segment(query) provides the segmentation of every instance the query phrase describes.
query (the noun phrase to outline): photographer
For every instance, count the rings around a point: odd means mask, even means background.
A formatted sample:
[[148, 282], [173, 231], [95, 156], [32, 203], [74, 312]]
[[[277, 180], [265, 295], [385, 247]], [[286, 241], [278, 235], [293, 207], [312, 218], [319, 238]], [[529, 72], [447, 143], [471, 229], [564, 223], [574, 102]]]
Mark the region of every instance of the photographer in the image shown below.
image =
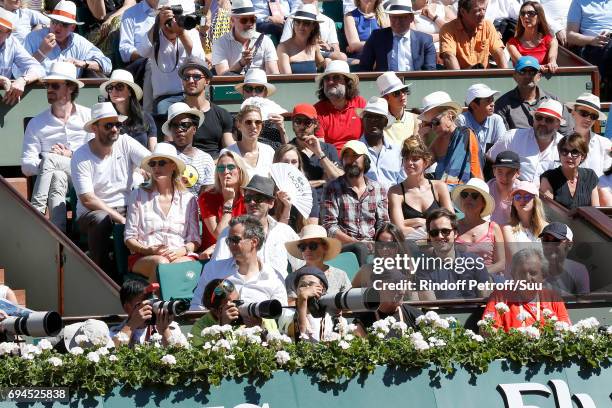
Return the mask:
[[312, 266], [304, 266], [295, 272], [293, 281], [297, 296], [296, 307], [296, 313], [293, 328], [289, 326], [289, 334], [297, 341], [298, 339], [313, 342], [317, 342], [326, 338], [333, 330], [333, 321], [330, 315], [326, 312], [320, 317], [314, 317], [311, 310], [313, 305], [313, 301], [321, 298], [328, 291], [328, 282], [324, 272], [317, 268]]
[[150, 60], [151, 70], [151, 81], [153, 88], [153, 114], [165, 115], [170, 105], [183, 100], [183, 89], [181, 80], [178, 74], [178, 67], [190, 56], [194, 56], [204, 60], [205, 56], [197, 29], [186, 30], [183, 25], [183, 16], [195, 14], [195, 5], [192, 1], [171, 0], [167, 1], [160, 1], [158, 8], [159, 13], [152, 28], [137, 44], [138, 54]]
[[166, 346], [171, 343], [187, 342], [177, 323], [173, 321], [174, 316], [164, 310], [154, 313], [151, 303], [147, 298], [149, 294], [147, 283], [141, 280], [127, 280], [121, 287], [119, 295], [123, 310], [128, 314], [128, 318], [119, 325], [111, 328], [111, 338], [118, 347], [122, 343], [119, 336], [120, 333], [126, 334], [129, 339], [129, 347], [138, 344], [142, 344], [150, 341], [153, 334], [158, 332], [162, 337], [162, 345]]

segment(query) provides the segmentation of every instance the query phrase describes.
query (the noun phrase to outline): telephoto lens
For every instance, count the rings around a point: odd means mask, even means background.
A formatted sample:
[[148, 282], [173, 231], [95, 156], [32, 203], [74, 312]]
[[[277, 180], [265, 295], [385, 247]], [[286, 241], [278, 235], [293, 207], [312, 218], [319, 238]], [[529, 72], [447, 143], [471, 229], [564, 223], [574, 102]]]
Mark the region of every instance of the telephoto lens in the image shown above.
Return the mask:
[[163, 310], [174, 316], [178, 316], [182, 314], [188, 310], [189, 306], [189, 301], [182, 299], [165, 301], [159, 300], [153, 300], [151, 304], [154, 313], [159, 313], [160, 310]]
[[25, 316], [18, 317], [12, 316], [8, 317], [0, 323], [0, 326], [4, 328], [5, 332], [11, 335], [24, 335], [34, 337], [45, 337], [58, 335], [63, 326], [63, 322], [60, 314], [54, 311], [50, 311], [48, 312], [32, 312]]
[[244, 303], [238, 306], [239, 311], [242, 317], [272, 318], [279, 317], [282, 312], [282, 306], [279, 300], [274, 299], [272, 300], [268, 300], [256, 303], [244, 304]]
[[315, 303], [318, 307], [317, 313], [322, 311], [319, 309], [323, 309], [330, 314], [334, 314], [339, 310], [349, 310], [353, 312], [360, 312], [373, 310], [377, 309], [380, 304], [380, 295], [378, 291], [373, 288], [361, 289], [363, 288], [354, 288], [347, 291], [325, 295], [318, 299]]

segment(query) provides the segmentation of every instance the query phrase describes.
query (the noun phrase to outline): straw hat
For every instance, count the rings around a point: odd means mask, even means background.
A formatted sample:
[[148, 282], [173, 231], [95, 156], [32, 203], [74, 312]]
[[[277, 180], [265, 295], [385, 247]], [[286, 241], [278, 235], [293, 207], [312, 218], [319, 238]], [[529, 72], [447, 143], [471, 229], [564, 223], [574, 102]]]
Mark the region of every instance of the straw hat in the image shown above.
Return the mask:
[[158, 158], [163, 158], [172, 161], [176, 164], [178, 172], [181, 176], [185, 170], [185, 163], [178, 157], [176, 149], [174, 146], [166, 142], [157, 143], [152, 154], [144, 158], [141, 163], [140, 167], [147, 172], [151, 173], [152, 171], [148, 164], [151, 159]]
[[[89, 319], [84, 322], [76, 323], [64, 327], [63, 332], [64, 343], [67, 350], [70, 350], [77, 346], [85, 348], [92, 347], [103, 347], [111, 348], [115, 346], [111, 338], [109, 329], [105, 322], [93, 319]], [[87, 339], [81, 343], [77, 343], [77, 336], [83, 335]]]
[[256, 11], [251, 0], [233, 0], [231, 3], [231, 16], [239, 16], [256, 15]]
[[202, 112], [198, 109], [189, 107], [190, 106], [183, 102], [178, 102], [171, 105], [168, 110], [168, 114], [167, 121], [164, 122], [162, 126], [162, 131], [165, 135], [169, 136], [173, 135], [169, 127], [172, 120], [177, 116], [181, 114], [190, 114], [198, 117], [199, 119], [198, 127], [202, 125], [204, 120], [204, 116]]
[[17, 20], [17, 15], [1, 7], [0, 8], [0, 25], [12, 31]]
[[48, 17], [54, 20], [70, 24], [83, 25], [81, 24], [85, 24], [76, 20], [77, 16], [77, 11], [76, 4], [70, 1], [62, 0], [57, 3], [55, 7], [48, 15]]
[[83, 128], [88, 132], [93, 132], [92, 128], [91, 126], [97, 122], [102, 119], [111, 118], [115, 118], [119, 122], [124, 122], [127, 118], [127, 116], [119, 115], [112, 104], [113, 103], [107, 102], [98, 103], [93, 106], [91, 110], [91, 119], [84, 124]]
[[406, 85], [394, 72], [389, 71], [384, 73], [377, 78], [376, 83], [381, 97], [383, 96], [402, 89], [410, 87], [412, 83]]
[[71, 63], [62, 61], [52, 63], [49, 75], [42, 78], [41, 81], [44, 82], [51, 80], [60, 80], [69, 81], [75, 84], [80, 88], [81, 88], [85, 85], [77, 79], [77, 70], [75, 65]]
[[392, 15], [409, 14], [414, 14], [411, 2], [406, 0], [392, 0], [385, 3], [384, 13]]
[[360, 81], [357, 75], [350, 72], [349, 64], [345, 61], [337, 60], [332, 60], [327, 66], [324, 72], [320, 74], [315, 78], [315, 82], [319, 82], [326, 76], [332, 74], [341, 74], [348, 78], [349, 78], [356, 82], [356, 83]]
[[368, 100], [368, 102], [364, 108], [356, 108], [355, 111], [358, 116], [362, 119], [366, 112], [384, 116], [387, 118], [387, 123], [386, 127], [388, 127], [395, 123], [395, 117], [389, 113], [387, 100], [374, 96]]
[[531, 114], [535, 117], [536, 114], [546, 115], [554, 118], [560, 120], [560, 125], [563, 126], [567, 124], [563, 117], [563, 105], [559, 102], [555, 100], [551, 99], [547, 99], [542, 101], [535, 111]]
[[565, 105], [570, 111], [574, 109], [576, 105], [585, 107], [595, 111], [599, 114], [598, 120], [607, 120], [607, 115], [602, 112], [601, 109], [600, 99], [599, 97], [588, 92], [586, 92], [577, 97], [576, 101], [572, 103], [566, 103]]
[[324, 19], [319, 16], [317, 8], [312, 4], [302, 4], [302, 6], [298, 8], [290, 18], [300, 20], [313, 21], [321, 23], [325, 21]]
[[110, 97], [106, 91], [106, 87], [110, 84], [118, 83], [122, 83], [128, 86], [133, 90], [137, 100], [141, 100], [143, 95], [143, 91], [141, 87], [134, 82], [132, 73], [126, 70], [117, 69], [112, 72], [110, 79], [102, 83], [99, 88], [101, 94], [104, 96]]
[[452, 100], [448, 93], [442, 91], [438, 91], [427, 95], [422, 99], [423, 112], [419, 115], [419, 119], [430, 121], [433, 116], [443, 108], [449, 108], [454, 110], [459, 115], [462, 111], [461, 106], [456, 102]]
[[481, 194], [485, 201], [485, 205], [480, 214], [481, 218], [491, 215], [495, 208], [495, 201], [489, 192], [488, 184], [483, 180], [476, 178], [471, 178], [466, 184], [460, 185], [455, 187], [452, 192], [451, 195], [453, 202], [459, 209], [462, 209], [460, 193], [465, 190], [474, 190]]
[[310, 224], [304, 226], [299, 235], [301, 239], [293, 241], [287, 242], [286, 241], [285, 246], [289, 254], [299, 259], [303, 259], [302, 253], [298, 248], [298, 244], [306, 240], [313, 239], [319, 239], [325, 241], [328, 247], [323, 260], [326, 261], [335, 258], [340, 253], [342, 245], [338, 239], [334, 238], [328, 238], [326, 229], [323, 226]]
[[264, 70], [257, 68], [250, 68], [246, 73], [243, 82], [239, 84], [235, 85], [235, 89], [243, 95], [243, 87], [246, 85], [258, 85], [265, 86], [267, 90], [267, 95], [268, 97], [272, 95], [276, 92], [276, 87], [267, 81], [267, 76]]

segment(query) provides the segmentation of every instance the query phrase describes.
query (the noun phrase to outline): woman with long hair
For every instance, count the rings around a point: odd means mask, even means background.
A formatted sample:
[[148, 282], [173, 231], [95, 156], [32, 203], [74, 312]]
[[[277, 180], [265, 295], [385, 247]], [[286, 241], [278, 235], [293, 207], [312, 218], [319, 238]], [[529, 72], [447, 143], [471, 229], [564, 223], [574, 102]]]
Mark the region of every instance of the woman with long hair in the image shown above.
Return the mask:
[[101, 94], [107, 98], [113, 105], [119, 114], [127, 116], [126, 120], [123, 124], [122, 133], [129, 135], [151, 151], [154, 149], [157, 142], [157, 130], [155, 122], [152, 116], [143, 110], [140, 104], [143, 94], [141, 87], [135, 83], [132, 75], [129, 71], [117, 69], [113, 71], [109, 80], [101, 84], [99, 88]]
[[319, 43], [321, 37], [320, 26], [321, 20], [318, 19], [316, 7], [312, 4], [306, 4], [299, 8], [292, 17], [292, 37], [278, 45], [277, 52], [279, 59], [279, 69], [281, 74], [295, 74], [316, 73], [319, 67], [325, 67], [325, 59], [321, 53]]
[[198, 203], [203, 224], [202, 233], [202, 247], [203, 251], [200, 255], [200, 259], [209, 259], [212, 254], [217, 238], [222, 230], [228, 226], [231, 219], [246, 213], [246, 209], [242, 190], [248, 183], [250, 179], [241, 156], [231, 151], [225, 151], [220, 154], [217, 162], [213, 189], [204, 191], [198, 196]]
[[180, 178], [186, 165], [178, 158], [175, 147], [167, 143], [159, 143], [152, 154], [144, 158], [140, 167], [151, 175], [150, 183], [132, 191], [128, 207], [125, 230], [125, 243], [131, 253], [128, 259], [129, 270], [147, 277], [152, 282], [156, 282], [156, 268], [160, 264], [186, 262], [197, 259], [195, 251], [200, 245], [197, 202], [195, 196], [186, 190]]
[[365, 42], [370, 36], [373, 30], [390, 26], [389, 25], [388, 17], [384, 13], [382, 9], [383, 0], [354, 0], [356, 8], [344, 15], [344, 30], [348, 44], [346, 48], [347, 55], [354, 58], [359, 58], [364, 46]]
[[557, 68], [558, 43], [556, 38], [550, 31], [543, 8], [539, 2], [531, 1], [527, 1], [521, 5], [519, 13], [519, 19], [516, 27], [515, 36], [509, 40], [507, 44], [510, 55], [514, 64], [523, 56], [532, 56], [537, 59], [543, 72], [548, 72], [552, 73], [556, 72]]

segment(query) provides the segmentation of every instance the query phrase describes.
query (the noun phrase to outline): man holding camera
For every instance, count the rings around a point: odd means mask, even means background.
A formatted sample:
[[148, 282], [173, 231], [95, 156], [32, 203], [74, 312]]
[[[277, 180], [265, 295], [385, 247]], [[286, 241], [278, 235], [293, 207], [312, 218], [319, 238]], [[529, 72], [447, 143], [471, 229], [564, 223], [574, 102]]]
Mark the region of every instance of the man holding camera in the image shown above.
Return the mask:
[[[224, 240], [231, 254], [230, 258], [220, 260], [214, 258], [205, 265], [191, 302], [190, 310], [201, 310], [204, 291], [210, 281], [214, 279], [225, 279], [231, 282], [239, 293], [241, 300], [247, 303], [254, 303], [274, 299], [278, 300], [283, 306], [287, 306], [287, 296], [283, 276], [269, 265], [259, 258], [258, 252], [264, 244], [265, 236], [263, 225], [254, 215], [243, 215], [231, 220], [224, 238], [220, 236], [218, 242]], [[226, 317], [232, 320], [238, 316], [238, 309], [226, 310]]]
[[187, 341], [180, 329], [177, 323], [173, 321], [174, 317], [172, 314], [162, 308], [155, 314], [151, 302], [147, 298], [151, 295], [151, 290], [148, 286], [147, 282], [140, 280], [127, 280], [121, 287], [119, 295], [123, 310], [127, 313], [128, 318], [118, 326], [111, 328], [111, 337], [114, 343], [118, 346], [125, 343], [121, 337], [129, 339], [128, 345], [143, 344], [152, 340], [153, 334], [158, 333], [161, 337], [162, 346], [168, 346], [169, 344], [184, 343]]
[[[297, 295], [295, 320], [293, 328], [293, 335], [296, 340], [300, 339], [313, 342], [324, 340], [333, 330], [334, 325], [331, 317], [326, 311], [320, 317], [314, 317], [311, 310], [317, 300], [321, 298], [328, 291], [328, 281], [324, 272], [317, 268], [312, 266], [306, 266], [301, 268], [294, 273], [293, 280]], [[291, 334], [291, 326], [289, 331]]]

